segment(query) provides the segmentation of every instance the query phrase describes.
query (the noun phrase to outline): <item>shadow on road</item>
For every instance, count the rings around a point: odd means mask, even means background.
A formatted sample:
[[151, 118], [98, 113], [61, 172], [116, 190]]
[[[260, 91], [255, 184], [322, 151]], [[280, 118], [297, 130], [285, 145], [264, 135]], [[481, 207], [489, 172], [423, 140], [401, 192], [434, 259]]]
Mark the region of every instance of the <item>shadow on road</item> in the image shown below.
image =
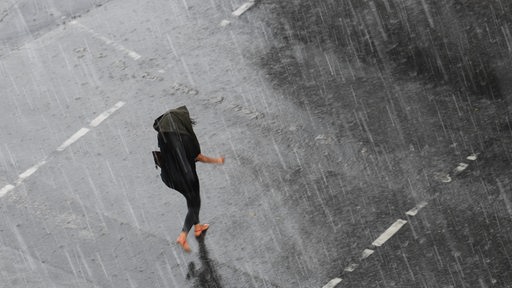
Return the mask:
[[189, 263], [188, 268], [187, 279], [194, 279], [194, 287], [209, 288], [219, 288], [223, 287], [221, 283], [221, 278], [216, 269], [213, 262], [209, 257], [209, 253], [207, 249], [205, 244], [204, 235], [203, 235], [197, 239], [199, 246], [199, 259], [201, 263], [201, 267], [197, 270], [196, 265], [193, 261]]

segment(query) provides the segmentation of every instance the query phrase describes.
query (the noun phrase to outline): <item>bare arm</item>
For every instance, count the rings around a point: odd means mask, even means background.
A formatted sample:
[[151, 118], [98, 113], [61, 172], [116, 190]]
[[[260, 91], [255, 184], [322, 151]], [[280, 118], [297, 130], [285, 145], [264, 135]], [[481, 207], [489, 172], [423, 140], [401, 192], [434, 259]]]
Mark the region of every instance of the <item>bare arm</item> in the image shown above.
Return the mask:
[[213, 158], [206, 156], [202, 154], [199, 154], [196, 158], [195, 160], [201, 162], [206, 163], [223, 164], [224, 164], [225, 160], [225, 158], [223, 157]]

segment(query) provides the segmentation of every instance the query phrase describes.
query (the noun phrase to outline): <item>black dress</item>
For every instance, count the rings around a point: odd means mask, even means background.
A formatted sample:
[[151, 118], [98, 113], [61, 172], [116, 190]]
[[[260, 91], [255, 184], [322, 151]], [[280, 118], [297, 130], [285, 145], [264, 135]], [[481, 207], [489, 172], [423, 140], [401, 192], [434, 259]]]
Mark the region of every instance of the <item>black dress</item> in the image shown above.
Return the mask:
[[163, 182], [170, 188], [174, 189], [183, 194], [199, 193], [199, 182], [196, 171], [195, 159], [200, 153], [200, 148], [196, 141], [192, 139], [195, 136], [180, 134], [173, 132], [160, 132], [158, 135], [158, 143], [164, 162], [161, 168], [161, 177]]
[[154, 127], [158, 134], [158, 144], [163, 160], [161, 164], [161, 177], [166, 186], [181, 193], [186, 199], [188, 211], [183, 226], [182, 231], [189, 233], [192, 226], [199, 223], [199, 213], [201, 204], [199, 180], [196, 171], [195, 159], [201, 152], [197, 138], [192, 128], [192, 122], [189, 116], [187, 108], [183, 106], [176, 109], [170, 110], [159, 117], [155, 120]]

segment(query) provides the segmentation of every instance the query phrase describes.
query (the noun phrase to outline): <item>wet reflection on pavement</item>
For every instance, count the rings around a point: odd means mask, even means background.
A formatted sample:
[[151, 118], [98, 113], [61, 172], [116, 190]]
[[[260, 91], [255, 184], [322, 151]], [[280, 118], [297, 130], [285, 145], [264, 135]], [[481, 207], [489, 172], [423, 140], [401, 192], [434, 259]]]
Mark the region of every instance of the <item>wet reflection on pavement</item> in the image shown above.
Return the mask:
[[196, 238], [198, 242], [199, 248], [199, 259], [201, 263], [201, 267], [197, 270], [196, 265], [193, 261], [189, 263], [188, 267], [187, 280], [194, 279], [194, 287], [198, 287], [219, 288], [223, 287], [221, 283], [221, 278], [216, 269], [212, 259], [209, 258], [209, 253], [205, 244], [205, 239], [204, 239], [206, 232], [204, 232], [200, 237]]

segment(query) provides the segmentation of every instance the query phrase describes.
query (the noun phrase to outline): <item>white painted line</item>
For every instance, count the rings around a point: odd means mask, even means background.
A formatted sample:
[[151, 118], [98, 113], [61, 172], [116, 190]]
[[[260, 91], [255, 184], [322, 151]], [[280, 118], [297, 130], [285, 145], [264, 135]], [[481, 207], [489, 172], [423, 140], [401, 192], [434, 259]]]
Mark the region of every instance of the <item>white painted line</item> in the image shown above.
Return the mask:
[[129, 50], [125, 48], [119, 44], [119, 48], [122, 48], [118, 50], [125, 50], [125, 52], [127, 52], [129, 56], [135, 60], [137, 60], [141, 58], [141, 55], [133, 51]]
[[0, 189], [0, 198], [6, 195], [6, 194], [14, 189], [22, 183], [25, 179], [29, 177], [36, 172], [39, 168], [45, 164], [46, 164], [46, 159], [44, 159], [26, 170], [18, 176], [18, 178], [15, 183], [15, 185], [9, 184]]
[[325, 285], [324, 284], [323, 288], [332, 288], [339, 284], [342, 280], [341, 278], [334, 278]]
[[89, 123], [91, 127], [96, 127], [100, 124], [111, 115], [116, 111], [122, 107], [125, 103], [126, 102], [120, 101], [113, 106], [113, 107], [102, 113]]
[[[46, 158], [29, 168], [19, 175], [14, 185], [10, 184], [5, 185], [4, 187], [0, 189], [0, 198], [4, 196], [22, 183], [26, 179], [32, 175], [41, 167], [47, 163]], [[126, 104], [124, 102], [119, 100], [113, 107], [102, 113], [97, 117], [91, 121], [90, 126], [92, 127], [96, 127], [116, 111]], [[64, 150], [79, 139], [91, 130], [88, 128], [82, 128], [74, 134], [60, 145], [55, 151], [62, 151]]]
[[25, 179], [32, 175], [34, 173], [42, 166], [45, 164], [46, 164], [46, 160], [43, 160], [41, 161], [35, 165], [34, 165], [28, 169], [24, 172], [20, 174], [18, 179], [16, 183], [20, 183]]
[[74, 20], [70, 22], [69, 23], [77, 26], [85, 30], [95, 37], [101, 40], [107, 44], [113, 47], [119, 51], [125, 54], [126, 54], [135, 60], [139, 60], [142, 56], [134, 51], [131, 50], [126, 48], [122, 45], [102, 35], [82, 24], [75, 20]]
[[80, 138], [86, 134], [91, 130], [87, 128], [82, 128], [74, 134], [69, 138], [55, 150], [60, 151], [62, 151], [75, 142]]
[[[380, 247], [402, 228], [407, 222], [406, 220], [398, 219], [372, 243], [373, 246]], [[422, 201], [413, 208], [405, 213], [406, 215], [413, 216], [417, 215], [420, 210], [428, 205], [428, 202]], [[340, 278], [333, 278], [330, 282], [326, 284], [323, 288], [333, 288], [343, 280]], [[468, 168], [470, 164], [464, 163], [459, 163], [457, 167], [453, 170], [456, 174], [461, 172]], [[367, 258], [375, 252], [374, 250], [370, 249], [365, 249], [362, 253], [359, 260], [362, 260]], [[512, 201], [511, 203], [503, 192], [502, 196], [507, 207], [508, 212], [512, 215]], [[344, 272], [353, 272], [360, 265], [355, 263], [350, 263], [344, 270]], [[447, 174], [442, 176], [444, 177], [438, 179], [443, 182], [447, 183], [452, 181], [451, 177]], [[470, 154], [466, 159], [474, 162], [477, 158], [478, 154]], [[503, 190], [500, 186], [500, 190], [503, 191]]]
[[465, 163], [459, 163], [457, 167], [455, 168], [456, 170], [457, 171], [461, 172], [466, 169], [469, 165]]
[[369, 249], [365, 249], [362, 253], [361, 258], [360, 256], [360, 260], [362, 260], [368, 257], [374, 253], [376, 251]]
[[242, 5], [236, 10], [232, 13], [233, 16], [238, 17], [244, 13], [249, 9], [255, 4], [254, 0], [250, 0]]
[[464, 171], [469, 165], [465, 163], [459, 163], [457, 167], [455, 168], [455, 172], [458, 173], [460, 173]]
[[413, 216], [415, 216], [419, 211], [420, 210], [425, 207], [428, 203], [425, 201], [423, 201], [416, 205], [415, 207], [410, 210], [406, 212], [406, 215]]
[[399, 219], [394, 223], [382, 234], [371, 244], [378, 247], [382, 246], [387, 240], [388, 240], [397, 232], [398, 232], [401, 227], [407, 223], [407, 221], [400, 219]]
[[346, 272], [353, 272], [359, 265], [354, 263], [350, 263], [352, 264], [348, 264], [350, 265], [343, 270]]
[[230, 24], [231, 22], [227, 20], [225, 20], [225, 19], [221, 21], [220, 24], [221, 27], [224, 27]]
[[5, 186], [1, 189], [0, 190], [0, 197], [3, 197], [4, 196], [9, 192], [15, 188], [15, 186], [10, 184], [9, 184]]
[[477, 159], [477, 154], [473, 154], [469, 155], [466, 159], [472, 161], [478, 160]]
[[449, 175], [445, 175], [445, 177], [444, 177], [440, 180], [444, 183], [449, 183], [453, 180], [452, 179]]

